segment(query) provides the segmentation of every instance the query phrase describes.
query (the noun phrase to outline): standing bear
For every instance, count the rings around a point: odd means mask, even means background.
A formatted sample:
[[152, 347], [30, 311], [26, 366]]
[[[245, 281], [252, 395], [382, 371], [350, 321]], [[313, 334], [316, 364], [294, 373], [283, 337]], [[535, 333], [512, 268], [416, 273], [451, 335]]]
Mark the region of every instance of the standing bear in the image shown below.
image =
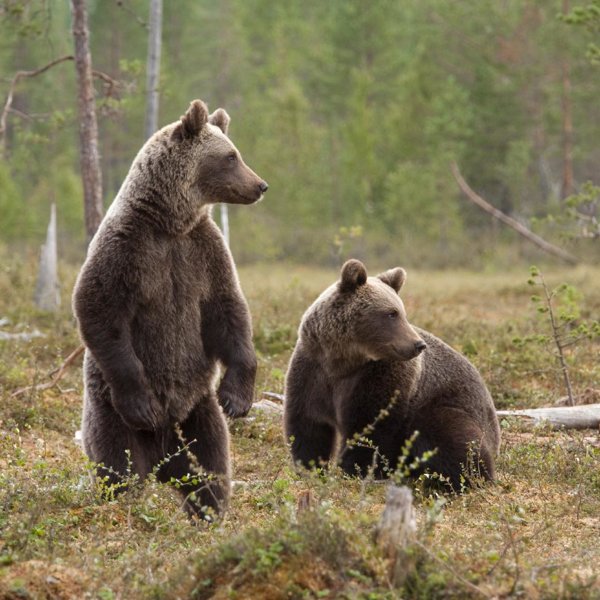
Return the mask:
[[[209, 115], [205, 103], [195, 99], [183, 117], [154, 134], [139, 151], [122, 186], [90, 244], [87, 256], [74, 288], [73, 307], [85, 348], [82, 432], [84, 451], [99, 466], [97, 471], [113, 485], [131, 471], [142, 479], [155, 467], [160, 481], [192, 475], [181, 488], [188, 511], [203, 518], [226, 507], [230, 491], [229, 436], [223, 412], [232, 417], [244, 416], [251, 407], [257, 363], [252, 343], [250, 313], [239, 283], [232, 257], [210, 213], [212, 203], [252, 204], [260, 200], [268, 185], [245, 164], [227, 135], [229, 115], [221, 108]], [[220, 366], [225, 372], [219, 384]]]
[[418, 431], [409, 453], [407, 465], [430, 450], [435, 452], [415, 475], [426, 469], [441, 475], [453, 490], [460, 491], [469, 478], [469, 467], [487, 479], [494, 479], [494, 460], [499, 448], [500, 430], [492, 399], [480, 375], [468, 360], [435, 336], [410, 324], [398, 293], [406, 279], [406, 272], [399, 267], [369, 278], [364, 266], [359, 260], [349, 260], [343, 266], [340, 280], [324, 291], [303, 316], [298, 339], [286, 376], [284, 417], [286, 438], [290, 440], [293, 460], [307, 467], [330, 461], [340, 443], [338, 460], [345, 473], [365, 476], [372, 466], [379, 478], [396, 469], [406, 441]]

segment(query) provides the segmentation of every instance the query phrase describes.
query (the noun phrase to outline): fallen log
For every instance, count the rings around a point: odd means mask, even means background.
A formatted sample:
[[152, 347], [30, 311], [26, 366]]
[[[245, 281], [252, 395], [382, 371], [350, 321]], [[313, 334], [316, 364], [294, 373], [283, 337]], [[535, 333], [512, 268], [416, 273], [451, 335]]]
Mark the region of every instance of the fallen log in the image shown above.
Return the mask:
[[497, 410], [498, 417], [515, 417], [527, 420], [536, 425], [547, 423], [555, 429], [598, 429], [600, 426], [600, 404], [583, 405], [514, 410]]
[[[591, 403], [572, 406], [564, 406], [530, 409], [497, 410], [498, 417], [515, 417], [527, 420], [536, 425], [547, 422], [555, 429], [598, 429], [600, 425], [600, 403]], [[283, 406], [267, 400], [255, 403], [254, 408], [275, 414], [283, 412]], [[270, 392], [263, 392], [263, 396], [274, 398], [283, 403], [285, 399], [283, 395]]]

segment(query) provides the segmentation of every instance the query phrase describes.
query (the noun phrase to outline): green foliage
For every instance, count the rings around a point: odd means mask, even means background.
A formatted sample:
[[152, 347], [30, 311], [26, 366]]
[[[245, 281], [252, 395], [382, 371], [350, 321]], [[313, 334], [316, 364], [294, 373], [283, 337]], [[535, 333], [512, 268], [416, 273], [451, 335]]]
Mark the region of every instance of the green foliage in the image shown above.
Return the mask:
[[547, 285], [543, 275], [538, 267], [532, 266], [530, 270], [530, 277], [527, 282], [529, 286], [541, 288], [542, 295], [534, 294], [530, 299], [534, 306], [537, 314], [543, 324], [542, 332], [520, 338], [513, 339], [518, 348], [531, 343], [539, 345], [547, 349], [554, 348], [553, 354], [563, 374], [570, 405], [574, 403], [574, 396], [571, 384], [568, 349], [585, 340], [589, 341], [600, 338], [600, 321], [592, 319], [586, 320], [581, 318], [581, 311], [580, 306], [581, 296], [574, 286], [564, 283], [552, 288]]
[[[566, 15], [561, 15], [561, 18], [567, 23], [571, 25], [584, 26], [590, 33], [597, 35], [600, 31], [600, 0], [591, 0], [588, 4], [581, 6], [576, 6]], [[600, 65], [600, 46], [594, 42], [590, 42], [588, 46], [586, 55], [592, 64], [596, 65]]]
[[[385, 262], [400, 256], [431, 266], [509, 264], [528, 252], [515, 244], [512, 232], [499, 233], [490, 220], [462, 199], [449, 172], [449, 161], [456, 160], [469, 183], [497, 206], [519, 218], [560, 217], [563, 207], [556, 202], [561, 173], [561, 63], [570, 61], [574, 128], [574, 164], [577, 180], [596, 179], [598, 125], [597, 78], [585, 58], [584, 30], [567, 24], [580, 22], [596, 32], [597, 0], [574, 7], [564, 20], [555, 19], [560, 4], [518, 1], [506, 6], [490, 0], [456, 6], [441, 0], [403, 2], [344, 0], [273, 3], [266, 0], [179, 0], [164, 6], [159, 123], [176, 121], [192, 98], [203, 97], [212, 108], [223, 104], [232, 116], [231, 135], [250, 165], [270, 183], [270, 190], [261, 206], [231, 210], [232, 248], [240, 262], [284, 259], [332, 265], [352, 255]], [[21, 79], [15, 90], [15, 111], [8, 114], [4, 159], [0, 175], [3, 240], [38, 245], [43, 237], [50, 202], [57, 202], [61, 238], [65, 252], [82, 257], [83, 233], [78, 157], [76, 86], [73, 65], [67, 61], [35, 78]], [[101, 80], [95, 80], [105, 204], [110, 204], [143, 140], [148, 7], [145, 0], [89, 4], [93, 66], [120, 83], [110, 92]], [[7, 77], [1, 91], [5, 98], [11, 73], [19, 69], [33, 69], [72, 51], [69, 3], [5, 0], [0, 11], [0, 67]], [[360, 237], [339, 245], [342, 228], [361, 228]], [[542, 232], [551, 237], [562, 231], [553, 222]], [[588, 246], [581, 248], [581, 256], [593, 256]]]

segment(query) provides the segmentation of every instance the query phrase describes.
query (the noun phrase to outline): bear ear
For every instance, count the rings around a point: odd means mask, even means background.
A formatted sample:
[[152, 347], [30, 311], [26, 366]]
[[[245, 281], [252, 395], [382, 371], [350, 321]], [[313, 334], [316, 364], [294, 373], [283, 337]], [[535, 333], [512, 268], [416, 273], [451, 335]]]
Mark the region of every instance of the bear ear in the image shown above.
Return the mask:
[[367, 272], [363, 263], [355, 259], [350, 259], [342, 265], [341, 274], [341, 278], [339, 288], [341, 292], [351, 292], [355, 290], [366, 283], [367, 279]]
[[221, 108], [217, 108], [213, 113], [209, 115], [208, 120], [209, 123], [218, 127], [223, 133], [227, 135], [228, 131], [229, 124], [231, 119], [227, 112]]
[[206, 104], [200, 100], [192, 101], [188, 110], [181, 118], [181, 122], [175, 129], [172, 135], [181, 139], [191, 139], [198, 135], [208, 121], [208, 110]]
[[407, 277], [407, 272], [402, 268], [398, 267], [386, 271], [377, 275], [380, 280], [392, 288], [397, 292], [401, 289], [405, 282]]

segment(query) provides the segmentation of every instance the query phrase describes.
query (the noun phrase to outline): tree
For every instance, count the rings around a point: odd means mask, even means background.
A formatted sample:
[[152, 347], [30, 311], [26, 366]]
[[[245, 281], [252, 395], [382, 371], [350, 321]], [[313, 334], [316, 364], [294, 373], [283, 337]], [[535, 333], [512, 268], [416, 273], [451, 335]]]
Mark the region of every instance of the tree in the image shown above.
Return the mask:
[[80, 161], [84, 195], [84, 214], [86, 234], [89, 242], [98, 228], [103, 216], [102, 191], [102, 180], [98, 148], [98, 132], [95, 103], [95, 93], [92, 77], [92, 66], [89, 48], [89, 36], [87, 22], [86, 0], [71, 0], [72, 20], [72, 27], [75, 49], [75, 60], [78, 84], [78, 105], [80, 121]]
[[159, 83], [161, 48], [162, 16], [162, 0], [150, 0], [150, 22], [148, 44], [147, 71], [147, 93], [145, 128], [145, 138], [147, 139], [158, 129], [159, 95]]

